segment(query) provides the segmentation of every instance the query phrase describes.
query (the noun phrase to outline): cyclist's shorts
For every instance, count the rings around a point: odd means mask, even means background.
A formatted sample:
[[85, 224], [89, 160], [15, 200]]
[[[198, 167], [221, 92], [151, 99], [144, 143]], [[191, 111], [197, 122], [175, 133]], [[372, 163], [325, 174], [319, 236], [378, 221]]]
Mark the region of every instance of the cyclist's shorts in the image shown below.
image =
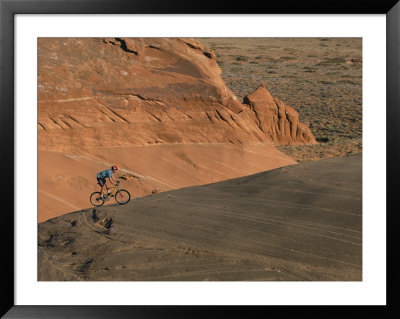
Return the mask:
[[106, 180], [105, 178], [97, 178], [98, 183], [101, 187], [102, 186], [105, 184]]

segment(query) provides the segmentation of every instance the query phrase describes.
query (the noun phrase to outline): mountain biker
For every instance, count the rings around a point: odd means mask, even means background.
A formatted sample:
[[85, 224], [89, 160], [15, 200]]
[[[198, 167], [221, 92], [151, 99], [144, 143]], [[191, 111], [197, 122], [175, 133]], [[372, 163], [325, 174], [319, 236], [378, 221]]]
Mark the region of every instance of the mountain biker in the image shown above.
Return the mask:
[[118, 167], [114, 165], [110, 167], [112, 168], [111, 169], [107, 169], [97, 174], [97, 179], [98, 183], [101, 187], [101, 192], [100, 190], [101, 195], [101, 199], [106, 201], [108, 198], [106, 194], [104, 197], [104, 187], [108, 188], [106, 180], [106, 178], [108, 178], [111, 184], [116, 185], [117, 181], [117, 180], [113, 178], [113, 174], [118, 168]]

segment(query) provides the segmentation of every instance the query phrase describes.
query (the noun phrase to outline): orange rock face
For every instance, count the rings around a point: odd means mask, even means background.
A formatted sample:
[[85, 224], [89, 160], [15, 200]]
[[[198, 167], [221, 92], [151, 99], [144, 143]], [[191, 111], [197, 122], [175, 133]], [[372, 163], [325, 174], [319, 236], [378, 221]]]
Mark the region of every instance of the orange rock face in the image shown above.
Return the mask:
[[[89, 206], [88, 198], [89, 192], [97, 188], [94, 175], [96, 170], [106, 169], [111, 163], [121, 166], [129, 176], [142, 176], [137, 178], [126, 179], [126, 185], [136, 196], [149, 194], [155, 189], [164, 190], [223, 180], [295, 163], [291, 159], [276, 150], [273, 144], [315, 143], [314, 139], [308, 129], [298, 122], [298, 115], [294, 110], [273, 97], [264, 89], [258, 89], [247, 97], [243, 105], [222, 80], [214, 52], [191, 39], [155, 38], [134, 39], [70, 38], [40, 38], [38, 42], [38, 133], [39, 161], [39, 220], [42, 212], [45, 219]], [[186, 168], [185, 174], [175, 169], [177, 161], [182, 163], [181, 168]], [[80, 196], [74, 196], [77, 187], [82, 190]], [[224, 163], [217, 157], [224, 153]], [[59, 207], [56, 212], [52, 212], [52, 207]], [[157, 167], [159, 162], [163, 162], [159, 171]], [[162, 149], [154, 146], [169, 146]], [[173, 169], [174, 174], [167, 175]], [[140, 161], [134, 160], [142, 156]]]
[[264, 141], [265, 137], [251, 118], [251, 112], [240, 103], [219, 76], [220, 70], [215, 59], [215, 55], [193, 40], [164, 39], [39, 39], [39, 148], [64, 150], [85, 145], [95, 146], [116, 145], [120, 146], [165, 143], [234, 143]]
[[260, 129], [267, 135], [268, 135], [275, 145], [315, 144], [316, 144], [316, 140], [307, 126], [299, 122], [299, 115], [295, 110], [278, 99], [273, 97], [263, 86], [259, 86], [256, 90], [244, 98], [244, 103], [247, 104], [254, 114], [254, 119]]

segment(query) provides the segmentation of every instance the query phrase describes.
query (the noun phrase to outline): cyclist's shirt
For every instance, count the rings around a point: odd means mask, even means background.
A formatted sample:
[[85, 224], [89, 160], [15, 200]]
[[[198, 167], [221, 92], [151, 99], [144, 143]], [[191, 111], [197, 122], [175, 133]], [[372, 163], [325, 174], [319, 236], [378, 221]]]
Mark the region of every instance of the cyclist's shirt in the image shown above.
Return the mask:
[[100, 171], [97, 175], [97, 178], [104, 179], [108, 177], [109, 178], [113, 177], [112, 176], [112, 170], [110, 169], [106, 169], [108, 170], [105, 170], [101, 172]]

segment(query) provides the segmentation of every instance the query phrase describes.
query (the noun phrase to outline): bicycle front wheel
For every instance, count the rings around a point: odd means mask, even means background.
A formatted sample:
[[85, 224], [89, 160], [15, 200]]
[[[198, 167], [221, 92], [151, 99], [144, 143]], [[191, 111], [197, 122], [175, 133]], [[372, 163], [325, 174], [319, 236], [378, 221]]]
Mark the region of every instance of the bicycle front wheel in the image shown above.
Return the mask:
[[101, 198], [101, 193], [99, 192], [95, 192], [90, 195], [90, 201], [92, 205], [97, 206], [102, 206], [104, 204], [104, 200], [102, 199]]
[[130, 194], [127, 190], [121, 189], [116, 192], [115, 197], [116, 202], [121, 205], [124, 204], [128, 203], [130, 199]]

